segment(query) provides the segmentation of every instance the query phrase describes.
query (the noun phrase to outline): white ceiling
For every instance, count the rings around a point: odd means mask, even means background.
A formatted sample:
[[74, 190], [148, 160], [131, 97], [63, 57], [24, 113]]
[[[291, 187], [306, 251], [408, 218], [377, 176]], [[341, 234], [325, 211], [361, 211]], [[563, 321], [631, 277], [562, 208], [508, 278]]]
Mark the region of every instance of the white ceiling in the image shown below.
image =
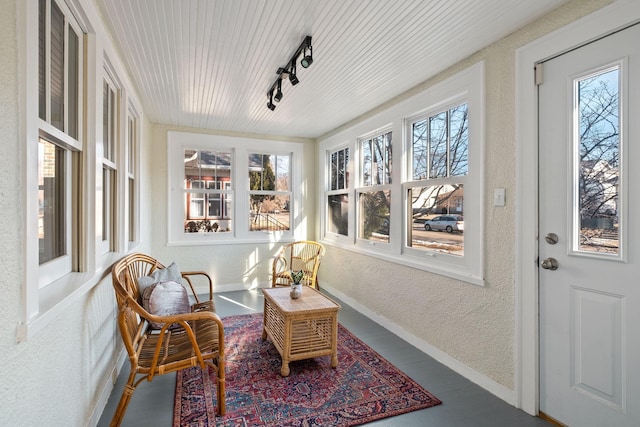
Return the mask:
[[[141, 97], [145, 113], [151, 122], [179, 126], [286, 136], [316, 138], [365, 113], [566, 2], [561, 0], [162, 0], [96, 0]], [[283, 99], [272, 112], [266, 107], [268, 90], [276, 79], [276, 70], [286, 64], [306, 35], [312, 35], [314, 63], [308, 68], [296, 67], [300, 83], [293, 88], [288, 81], [283, 82]]]

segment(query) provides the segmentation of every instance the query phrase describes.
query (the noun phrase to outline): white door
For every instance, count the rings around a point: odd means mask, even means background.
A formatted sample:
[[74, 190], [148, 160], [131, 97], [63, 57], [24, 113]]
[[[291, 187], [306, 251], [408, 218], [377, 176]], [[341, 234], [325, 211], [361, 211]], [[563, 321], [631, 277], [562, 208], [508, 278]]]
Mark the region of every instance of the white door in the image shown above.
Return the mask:
[[540, 351], [540, 411], [565, 425], [579, 427], [640, 427], [640, 26], [639, 24], [542, 63], [543, 81], [539, 87], [539, 233]]

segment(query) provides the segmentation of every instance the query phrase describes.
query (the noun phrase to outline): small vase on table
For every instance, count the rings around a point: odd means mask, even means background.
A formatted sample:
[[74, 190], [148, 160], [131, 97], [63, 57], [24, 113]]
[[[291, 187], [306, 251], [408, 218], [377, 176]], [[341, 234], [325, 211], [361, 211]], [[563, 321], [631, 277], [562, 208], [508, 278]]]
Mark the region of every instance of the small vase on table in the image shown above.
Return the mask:
[[290, 296], [293, 300], [299, 298], [302, 294], [302, 285], [300, 282], [304, 275], [303, 269], [298, 271], [290, 271], [290, 276], [292, 281], [291, 286]]

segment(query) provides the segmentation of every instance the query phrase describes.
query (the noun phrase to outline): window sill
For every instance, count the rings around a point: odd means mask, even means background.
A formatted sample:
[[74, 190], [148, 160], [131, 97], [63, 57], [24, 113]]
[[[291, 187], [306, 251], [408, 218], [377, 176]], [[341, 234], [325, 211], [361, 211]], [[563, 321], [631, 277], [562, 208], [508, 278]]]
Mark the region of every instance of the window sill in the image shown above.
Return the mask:
[[110, 274], [110, 269], [106, 268], [96, 272], [78, 273], [70, 273], [38, 290], [38, 296], [39, 312], [25, 322], [18, 325], [17, 332], [17, 343], [25, 342], [31, 339], [63, 313], [102, 280]]
[[[365, 247], [356, 245], [350, 242], [340, 242], [334, 239], [323, 239], [322, 243], [328, 246], [331, 246], [356, 253], [377, 258], [386, 261], [440, 275], [478, 286], [485, 286], [484, 278], [478, 275], [470, 273], [459, 266], [432, 263], [428, 264], [424, 263], [424, 258], [410, 255], [402, 255], [392, 254], [388, 252], [381, 252], [373, 250], [369, 250]], [[425, 253], [425, 258], [430, 257]]]

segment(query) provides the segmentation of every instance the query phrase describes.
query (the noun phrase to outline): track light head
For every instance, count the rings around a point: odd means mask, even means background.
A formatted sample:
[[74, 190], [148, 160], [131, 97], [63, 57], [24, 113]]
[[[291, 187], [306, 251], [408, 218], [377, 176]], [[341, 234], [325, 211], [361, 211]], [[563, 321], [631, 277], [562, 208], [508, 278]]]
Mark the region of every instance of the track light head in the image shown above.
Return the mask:
[[[313, 62], [312, 51], [312, 47], [309, 43], [304, 49], [304, 55], [301, 61], [301, 64], [303, 68], [308, 68]], [[307, 47], [309, 49], [309, 53], [307, 56]], [[310, 39], [309, 42], [310, 44]]]
[[275, 95], [274, 94], [274, 99], [276, 102], [280, 102], [281, 98], [282, 100], [283, 94], [281, 88], [281, 86], [282, 78], [278, 79], [277, 87], [277, 91]]
[[312, 56], [308, 55], [302, 58], [304, 59], [301, 60], [301, 64], [304, 68], [308, 68], [313, 62], [313, 60]]
[[294, 86], [299, 83], [299, 80], [296, 75], [296, 66], [294, 61], [291, 65], [291, 68], [289, 72], [289, 80], [292, 86]]
[[269, 100], [267, 104], [267, 107], [272, 111], [274, 110], [276, 106], [273, 103], [273, 90], [271, 90], [268, 95], [269, 96]]

